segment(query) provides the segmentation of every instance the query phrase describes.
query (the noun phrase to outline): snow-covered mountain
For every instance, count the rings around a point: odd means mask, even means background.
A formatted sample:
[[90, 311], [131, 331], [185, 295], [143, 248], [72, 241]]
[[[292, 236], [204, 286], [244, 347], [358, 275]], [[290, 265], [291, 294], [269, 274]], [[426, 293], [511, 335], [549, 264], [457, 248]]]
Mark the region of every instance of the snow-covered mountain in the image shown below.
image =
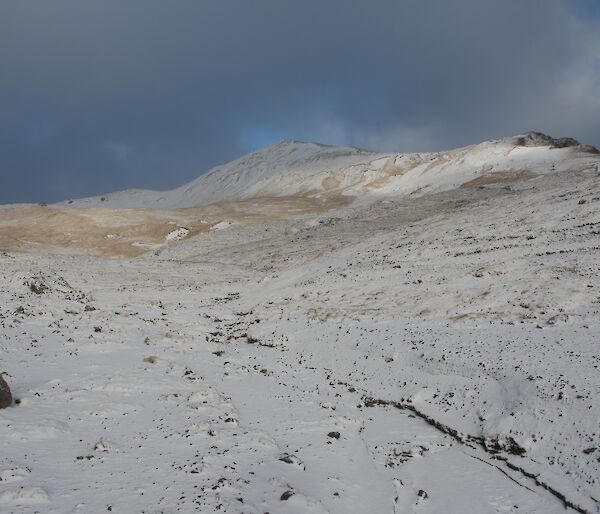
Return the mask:
[[318, 197], [342, 195], [420, 194], [444, 191], [464, 185], [488, 184], [528, 178], [555, 171], [579, 170], [600, 164], [599, 152], [593, 147], [582, 145], [572, 138], [554, 139], [539, 133], [531, 132], [526, 134], [486, 142], [453, 150], [434, 153], [377, 153], [354, 148], [336, 147], [293, 141], [286, 141], [266, 147], [211, 170], [190, 182], [170, 191], [157, 191], [133, 189], [62, 203], [74, 207], [144, 208], [172, 209], [202, 206], [217, 202], [256, 197], [276, 197], [296, 195]]
[[0, 369], [15, 401], [0, 411], [0, 511], [17, 513], [120, 512], [372, 513], [527, 514], [600, 513], [600, 385], [598, 345], [600, 338], [600, 190], [599, 155], [573, 141], [532, 133], [438, 154], [380, 154], [301, 143], [280, 143], [217, 169], [171, 192], [124, 192], [72, 203], [76, 205], [175, 207], [230, 200], [189, 209], [118, 209], [28, 205], [0, 206]]

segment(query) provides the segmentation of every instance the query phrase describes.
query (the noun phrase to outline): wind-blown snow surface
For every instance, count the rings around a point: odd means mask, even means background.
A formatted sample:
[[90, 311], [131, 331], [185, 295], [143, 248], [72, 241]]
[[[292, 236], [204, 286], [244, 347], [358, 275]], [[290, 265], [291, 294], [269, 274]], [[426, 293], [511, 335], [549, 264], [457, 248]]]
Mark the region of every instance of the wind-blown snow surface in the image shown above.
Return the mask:
[[598, 156], [591, 152], [596, 150], [570, 141], [571, 146], [558, 148], [553, 145], [561, 142], [535, 132], [525, 135], [484, 142], [477, 145], [439, 153], [399, 154], [381, 154], [350, 148], [339, 148], [310, 143], [286, 141], [256, 151], [230, 163], [217, 167], [189, 183], [170, 191], [128, 190], [95, 197], [62, 202], [73, 207], [144, 208], [171, 209], [193, 207], [242, 198], [303, 195], [320, 197], [338, 195], [361, 196], [365, 193], [369, 196], [394, 193], [418, 195], [449, 190], [473, 181], [502, 181], [517, 175], [521, 178], [529, 178], [554, 171], [581, 170], [598, 164]]
[[512, 513], [600, 512], [599, 374], [600, 294], [600, 178], [593, 164], [569, 171], [526, 176], [508, 186], [485, 180], [436, 194], [382, 195], [379, 202], [358, 202], [328, 213], [309, 214], [293, 219], [236, 224], [180, 241], [136, 259], [0, 253], [0, 366], [20, 403], [0, 412], [0, 512], [151, 512]]

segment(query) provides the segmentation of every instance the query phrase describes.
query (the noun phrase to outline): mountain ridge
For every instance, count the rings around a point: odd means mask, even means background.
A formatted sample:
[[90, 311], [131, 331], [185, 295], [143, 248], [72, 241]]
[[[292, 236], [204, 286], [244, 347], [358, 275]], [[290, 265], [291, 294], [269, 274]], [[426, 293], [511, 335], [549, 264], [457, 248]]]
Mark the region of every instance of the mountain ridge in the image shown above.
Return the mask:
[[597, 148], [582, 144], [572, 138], [554, 138], [538, 132], [527, 132], [446, 151], [412, 153], [378, 152], [350, 147], [340, 147], [294, 140], [284, 140], [256, 150], [230, 162], [216, 166], [189, 182], [171, 190], [159, 191], [135, 188], [86, 198], [61, 202], [57, 205], [76, 207], [144, 208], [167, 209], [197, 207], [217, 202], [264, 196], [290, 196], [299, 195], [317, 197], [338, 195], [349, 196], [373, 195], [378, 193], [417, 194], [424, 191], [432, 192], [460, 186], [489, 173], [504, 172], [503, 181], [507, 181], [506, 172], [522, 177], [525, 169], [531, 177], [553, 171], [562, 171], [589, 165], [591, 161], [600, 161]]

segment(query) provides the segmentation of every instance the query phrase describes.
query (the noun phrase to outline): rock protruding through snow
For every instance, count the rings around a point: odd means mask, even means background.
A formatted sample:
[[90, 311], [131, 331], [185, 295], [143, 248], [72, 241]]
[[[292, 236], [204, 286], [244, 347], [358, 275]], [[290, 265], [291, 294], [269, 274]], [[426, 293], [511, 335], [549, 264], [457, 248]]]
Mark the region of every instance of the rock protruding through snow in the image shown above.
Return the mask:
[[12, 396], [11, 391], [7, 383], [0, 373], [0, 409], [8, 407], [12, 404]]

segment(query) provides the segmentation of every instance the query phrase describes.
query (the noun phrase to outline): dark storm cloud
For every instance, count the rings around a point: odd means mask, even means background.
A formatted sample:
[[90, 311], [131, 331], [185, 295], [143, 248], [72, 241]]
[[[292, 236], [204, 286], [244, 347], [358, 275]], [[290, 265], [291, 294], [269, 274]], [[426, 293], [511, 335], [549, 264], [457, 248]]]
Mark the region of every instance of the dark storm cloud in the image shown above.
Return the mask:
[[388, 150], [428, 150], [456, 146], [530, 129], [577, 137], [586, 142], [600, 145], [600, 40], [597, 20], [581, 0], [576, 11], [560, 0], [351, 1], [347, 0], [159, 1], [146, 0], [58, 1], [37, 2], [24, 0], [0, 4], [0, 202], [55, 200], [130, 187], [170, 188], [191, 179], [206, 169], [262, 145], [289, 138]]

